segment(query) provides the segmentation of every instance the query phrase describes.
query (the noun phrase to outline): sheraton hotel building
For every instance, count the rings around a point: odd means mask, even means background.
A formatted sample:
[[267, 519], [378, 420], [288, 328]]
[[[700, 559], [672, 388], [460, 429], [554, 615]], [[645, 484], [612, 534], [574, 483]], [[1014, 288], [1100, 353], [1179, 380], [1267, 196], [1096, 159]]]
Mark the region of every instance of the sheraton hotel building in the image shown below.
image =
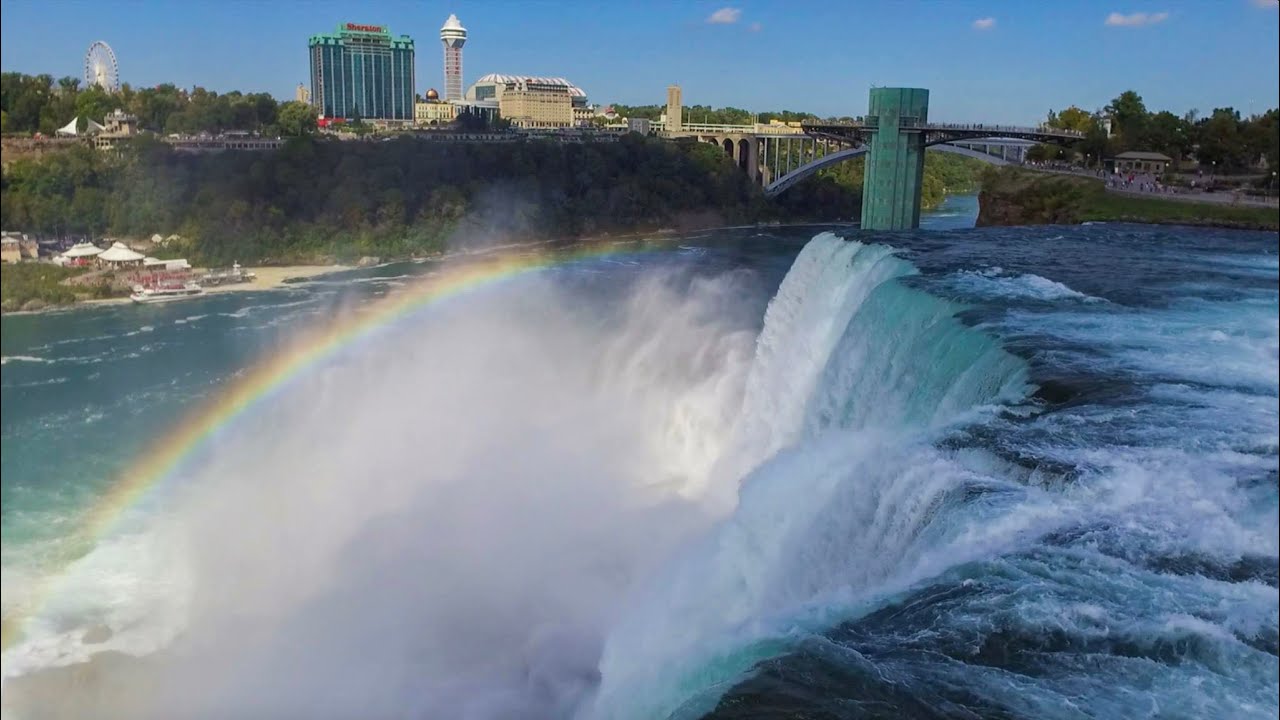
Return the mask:
[[321, 116], [328, 118], [365, 118], [412, 121], [414, 117], [415, 91], [413, 39], [405, 35], [393, 37], [385, 26], [344, 23], [332, 34], [315, 35], [309, 38], [308, 45], [310, 57], [312, 101]]

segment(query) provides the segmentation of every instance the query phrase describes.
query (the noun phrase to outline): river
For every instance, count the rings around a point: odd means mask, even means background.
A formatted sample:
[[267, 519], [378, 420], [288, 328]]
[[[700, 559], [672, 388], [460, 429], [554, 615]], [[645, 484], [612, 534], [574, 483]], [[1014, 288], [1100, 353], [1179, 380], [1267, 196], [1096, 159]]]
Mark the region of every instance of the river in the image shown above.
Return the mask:
[[5, 716], [411, 718], [1276, 717], [1280, 503], [1277, 496], [1280, 317], [1276, 234], [1131, 225], [973, 229], [976, 200], [954, 197], [911, 232], [865, 233], [844, 227], [737, 228], [461, 262], [403, 263], [325, 277], [280, 291], [220, 295], [156, 306], [113, 306], [3, 318], [0, 368]]

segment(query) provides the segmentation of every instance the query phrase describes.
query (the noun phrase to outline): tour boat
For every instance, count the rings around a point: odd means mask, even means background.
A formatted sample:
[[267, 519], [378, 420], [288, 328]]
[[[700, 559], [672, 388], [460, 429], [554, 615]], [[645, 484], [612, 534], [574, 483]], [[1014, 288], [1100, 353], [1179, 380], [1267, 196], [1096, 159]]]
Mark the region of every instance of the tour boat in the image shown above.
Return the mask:
[[134, 287], [130, 298], [134, 303], [145, 304], [165, 302], [196, 296], [204, 292], [200, 284], [193, 281], [189, 281], [179, 285], [163, 285], [146, 287], [139, 285]]

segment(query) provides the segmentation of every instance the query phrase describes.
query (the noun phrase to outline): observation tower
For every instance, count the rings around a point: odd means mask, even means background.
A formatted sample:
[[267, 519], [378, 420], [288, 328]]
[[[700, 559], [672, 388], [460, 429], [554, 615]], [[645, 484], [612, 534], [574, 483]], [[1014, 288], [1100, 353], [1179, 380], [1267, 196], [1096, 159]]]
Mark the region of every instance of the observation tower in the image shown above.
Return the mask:
[[444, 98], [446, 102], [460, 102], [463, 98], [463, 57], [462, 50], [467, 38], [467, 32], [458, 19], [455, 14], [451, 14], [441, 29], [440, 35], [444, 50]]

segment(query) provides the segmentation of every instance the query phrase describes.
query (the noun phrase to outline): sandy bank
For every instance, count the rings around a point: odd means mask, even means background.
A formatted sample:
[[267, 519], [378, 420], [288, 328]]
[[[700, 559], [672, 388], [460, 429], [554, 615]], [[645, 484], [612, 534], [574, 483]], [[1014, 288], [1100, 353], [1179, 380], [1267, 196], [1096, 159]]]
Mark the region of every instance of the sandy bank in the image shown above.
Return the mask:
[[[247, 292], [282, 289], [288, 286], [288, 282], [351, 269], [351, 266], [335, 265], [303, 265], [293, 266], [244, 267], [257, 276], [252, 282], [204, 287], [204, 294]], [[49, 310], [128, 303], [132, 302], [127, 296], [79, 301], [73, 305], [49, 308]], [[204, 273], [205, 269], [198, 269], [194, 274], [198, 277]]]
[[[352, 269], [350, 266], [334, 265], [303, 265], [295, 266], [244, 267], [244, 269], [255, 274], [256, 278], [253, 282], [227, 285], [205, 287], [205, 293], [243, 292], [248, 291], [277, 289], [286, 284], [287, 280], [305, 279], [320, 275]], [[199, 271], [195, 274], [199, 276], [204, 271]]]
[[[303, 280], [321, 275], [354, 269], [354, 266], [334, 265], [300, 265], [288, 266], [245, 267], [244, 270], [253, 272], [257, 277], [252, 282], [229, 285], [204, 287], [204, 294], [247, 292], [282, 289], [289, 286], [288, 281]], [[22, 315], [71, 310], [78, 308], [98, 307], [105, 305], [126, 304], [132, 302], [127, 296], [106, 298], [80, 300], [70, 305], [53, 305], [38, 310], [12, 311], [3, 314], [7, 315]], [[197, 278], [205, 273], [205, 269], [196, 269], [194, 274]]]

